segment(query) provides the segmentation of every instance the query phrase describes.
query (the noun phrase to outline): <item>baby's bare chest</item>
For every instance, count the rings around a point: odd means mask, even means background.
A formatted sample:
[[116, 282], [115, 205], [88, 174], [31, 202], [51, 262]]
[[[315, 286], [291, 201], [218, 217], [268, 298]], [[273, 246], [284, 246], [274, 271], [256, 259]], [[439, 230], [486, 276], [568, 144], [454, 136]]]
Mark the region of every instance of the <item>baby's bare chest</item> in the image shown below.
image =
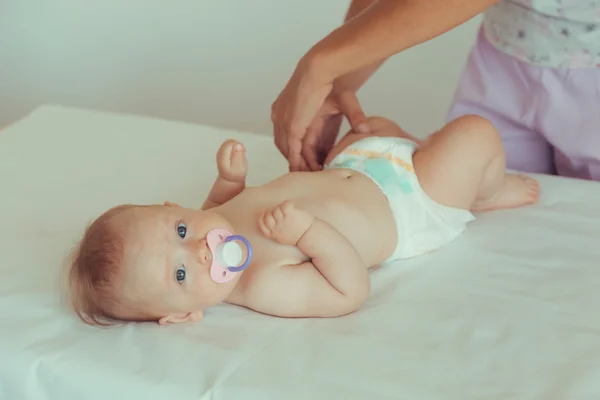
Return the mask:
[[287, 175], [290, 179], [282, 179], [261, 187], [248, 189], [230, 202], [227, 207], [228, 217], [235, 226], [237, 231], [249, 240], [253, 248], [253, 256], [252, 269], [276, 266], [298, 264], [309, 260], [296, 246], [282, 245], [271, 239], [264, 237], [259, 228], [258, 222], [265, 210], [271, 210], [285, 201], [291, 201], [297, 207], [326, 222], [349, 240], [367, 264], [377, 260], [386, 244], [381, 242], [381, 232], [395, 233], [395, 225], [387, 201], [376, 185], [364, 177], [352, 172], [348, 178], [344, 173], [319, 176], [317, 172], [310, 175]]

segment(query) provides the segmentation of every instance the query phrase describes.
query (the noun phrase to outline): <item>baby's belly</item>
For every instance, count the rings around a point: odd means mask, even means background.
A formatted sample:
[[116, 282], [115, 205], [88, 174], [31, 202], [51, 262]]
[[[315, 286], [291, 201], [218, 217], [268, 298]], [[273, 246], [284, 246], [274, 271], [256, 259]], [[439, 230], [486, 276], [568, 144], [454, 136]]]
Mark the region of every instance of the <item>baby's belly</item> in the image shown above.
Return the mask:
[[387, 199], [375, 183], [365, 176], [355, 171], [343, 169], [335, 169], [320, 173], [331, 175], [323, 182], [328, 186], [320, 192], [325, 195], [314, 203], [308, 200], [308, 207], [314, 208], [311, 212], [316, 216], [327, 222], [347, 238], [354, 246], [367, 266], [370, 267], [383, 261], [393, 253], [397, 242], [397, 233], [395, 221]]

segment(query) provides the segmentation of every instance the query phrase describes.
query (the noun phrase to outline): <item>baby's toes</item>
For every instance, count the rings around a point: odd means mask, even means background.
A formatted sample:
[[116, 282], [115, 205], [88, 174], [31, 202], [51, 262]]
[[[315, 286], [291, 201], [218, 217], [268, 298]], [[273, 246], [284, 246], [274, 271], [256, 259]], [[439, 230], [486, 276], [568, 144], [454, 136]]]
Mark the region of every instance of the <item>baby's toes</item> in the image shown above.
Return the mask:
[[528, 177], [524, 179], [528, 187], [528, 193], [529, 197], [533, 202], [537, 202], [539, 198], [539, 193], [540, 191], [539, 186], [539, 182], [535, 179]]

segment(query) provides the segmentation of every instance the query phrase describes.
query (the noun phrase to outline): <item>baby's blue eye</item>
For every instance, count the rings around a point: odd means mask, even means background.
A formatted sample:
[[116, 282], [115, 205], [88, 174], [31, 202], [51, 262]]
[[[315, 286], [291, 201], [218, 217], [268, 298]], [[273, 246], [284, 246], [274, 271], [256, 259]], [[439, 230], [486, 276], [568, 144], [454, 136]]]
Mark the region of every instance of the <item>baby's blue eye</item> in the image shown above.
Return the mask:
[[177, 282], [181, 284], [185, 279], [186, 271], [185, 273], [185, 269], [182, 265], [176, 272], [176, 276]]
[[187, 232], [187, 228], [185, 224], [182, 222], [178, 224], [177, 229], [178, 234], [181, 238], [185, 238]]

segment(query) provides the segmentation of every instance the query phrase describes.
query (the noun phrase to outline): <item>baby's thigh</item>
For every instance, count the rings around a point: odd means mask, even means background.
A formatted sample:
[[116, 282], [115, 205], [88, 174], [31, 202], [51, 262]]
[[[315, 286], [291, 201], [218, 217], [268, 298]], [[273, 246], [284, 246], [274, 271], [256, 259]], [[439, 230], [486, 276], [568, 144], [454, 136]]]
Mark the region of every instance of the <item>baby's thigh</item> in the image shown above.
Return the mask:
[[487, 105], [474, 102], [470, 100], [457, 101], [452, 107], [448, 116], [451, 121], [462, 116], [476, 114], [489, 120], [500, 133], [505, 151], [507, 167], [519, 171], [531, 173], [541, 173], [554, 174], [554, 165], [553, 148], [542, 135], [516, 119], [494, 111]]
[[427, 139], [421, 148], [416, 151], [413, 156], [413, 164], [420, 184], [424, 191], [435, 201], [446, 206], [466, 209], [470, 209], [477, 196], [484, 175], [491, 165], [493, 170], [503, 174], [505, 166], [505, 159], [500, 136], [491, 123], [485, 119], [477, 116], [464, 116], [451, 122]]

